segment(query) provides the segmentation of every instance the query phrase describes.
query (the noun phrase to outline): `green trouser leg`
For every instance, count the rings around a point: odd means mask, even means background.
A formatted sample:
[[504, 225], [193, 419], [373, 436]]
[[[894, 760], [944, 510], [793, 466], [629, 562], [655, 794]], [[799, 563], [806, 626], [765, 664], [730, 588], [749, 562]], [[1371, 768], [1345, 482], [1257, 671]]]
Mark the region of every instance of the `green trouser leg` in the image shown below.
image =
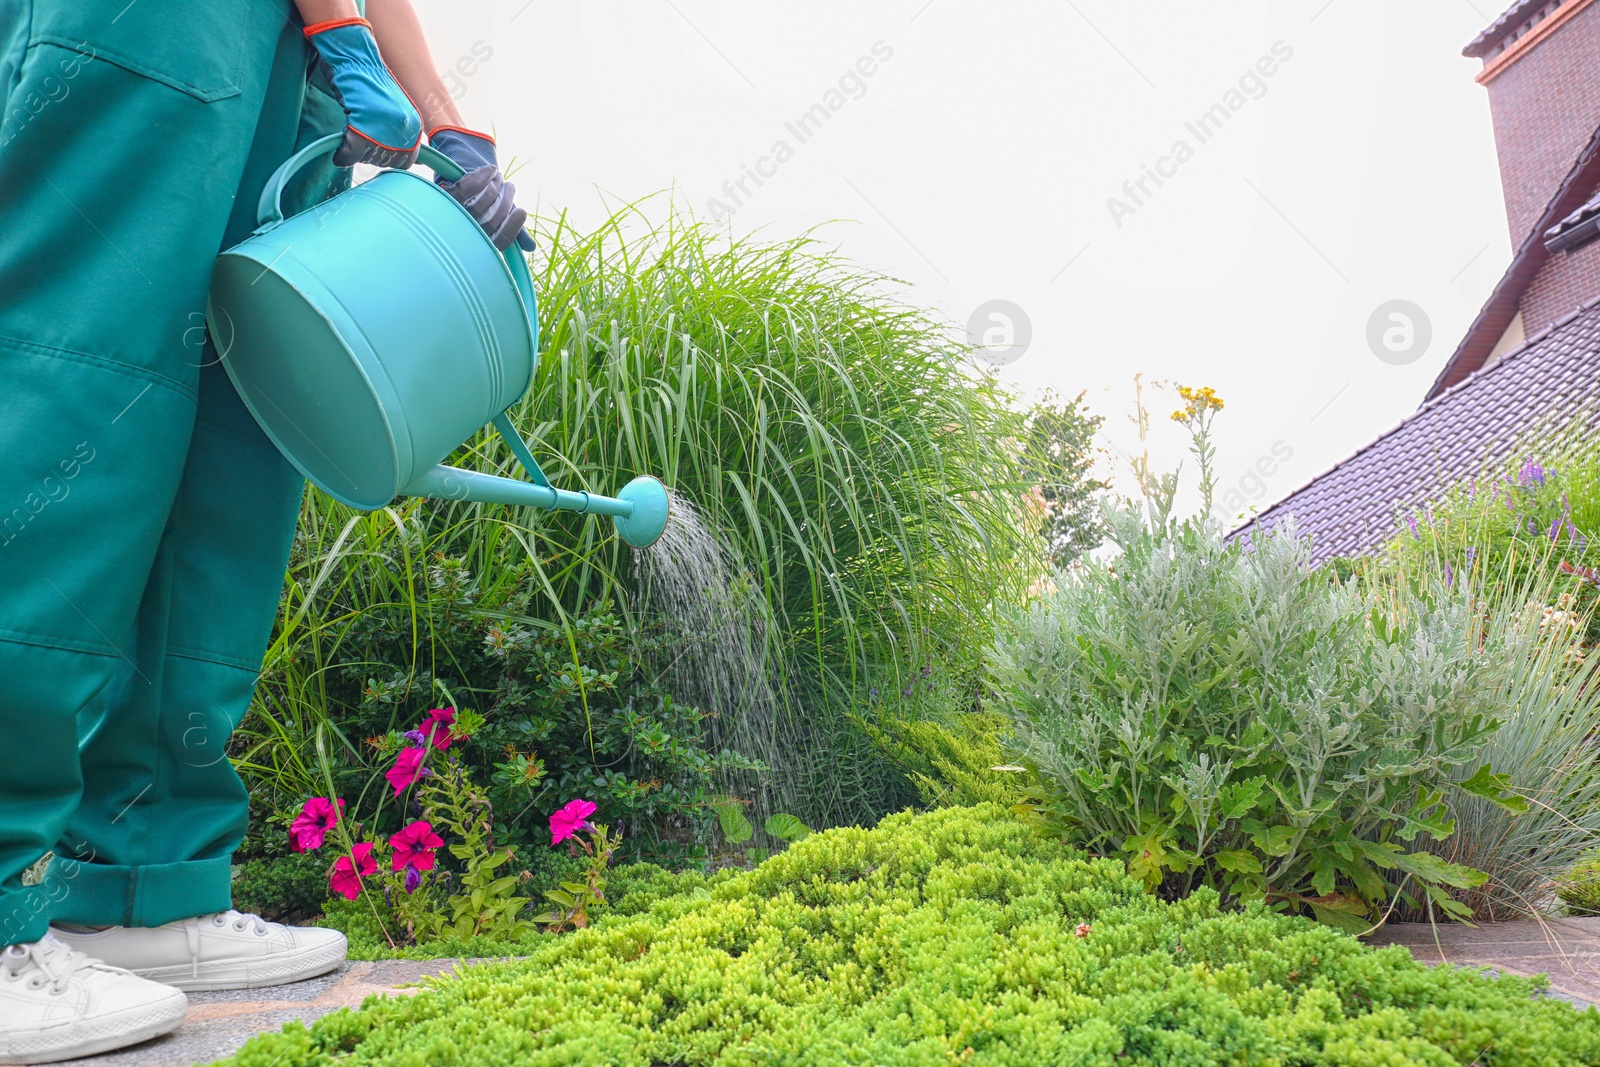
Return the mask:
[[260, 433], [219, 365], [201, 369], [198, 411], [180, 487], [145, 588], [127, 661], [119, 661], [112, 685], [79, 721], [82, 798], [57, 850], [63, 858], [46, 888], [63, 887], [51, 918], [87, 924], [151, 925], [231, 907], [229, 857], [247, 829], [247, 797], [225, 751], [225, 742], [249, 705], [278, 600], [304, 483], [301, 477]]
[[[11, 750], [0, 774], [0, 945], [37, 939], [50, 919], [96, 924], [155, 924], [229, 906], [227, 857], [245, 828], [245, 797], [221, 747], [248, 703], [274, 611], [302, 484], [250, 422], [204, 341], [203, 310], [214, 254], [249, 233], [256, 195], [270, 172], [301, 140], [339, 128], [337, 110], [305, 90], [307, 53], [288, 0], [218, 0], [186, 5], [118, 0], [6, 0], [0, 7], [0, 397], [0, 726]], [[52, 847], [59, 857], [42, 887], [23, 888], [19, 875]]]

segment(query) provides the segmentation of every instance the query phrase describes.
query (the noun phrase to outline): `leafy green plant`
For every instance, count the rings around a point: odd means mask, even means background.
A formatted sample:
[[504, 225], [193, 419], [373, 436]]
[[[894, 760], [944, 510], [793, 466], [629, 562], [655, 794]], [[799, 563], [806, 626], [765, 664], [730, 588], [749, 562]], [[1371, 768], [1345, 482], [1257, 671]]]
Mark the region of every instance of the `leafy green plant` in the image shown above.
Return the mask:
[[[494, 799], [503, 810], [547, 813], [575, 794], [594, 798], [601, 819], [627, 830], [632, 856], [678, 859], [695, 857], [706, 845], [714, 816], [727, 803], [721, 784], [732, 774], [761, 775], [765, 767], [724, 746], [714, 752], [708, 729], [709, 710], [683, 705], [662, 689], [652, 669], [669, 638], [657, 633], [631, 633], [617, 614], [597, 613], [573, 619], [565, 629], [523, 624], [491, 625], [484, 638], [488, 661], [498, 669], [487, 686], [494, 696], [485, 743], [510, 757], [496, 766]], [[531, 842], [538, 830], [519, 826], [514, 839]]]
[[233, 905], [240, 910], [256, 914], [269, 921], [296, 924], [320, 914], [327, 895], [327, 862], [311, 855], [272, 855], [247, 858], [237, 866], [231, 885]]
[[764, 823], [764, 830], [768, 835], [791, 844], [808, 837], [813, 830], [796, 816], [785, 813], [778, 813], [768, 817]]
[[1147, 894], [1118, 861], [1094, 860], [1037, 834], [1007, 810], [992, 805], [890, 816], [873, 829], [841, 828], [813, 834], [752, 871], [678, 875], [639, 869], [615, 911], [584, 930], [533, 944], [528, 959], [476, 966], [433, 980], [416, 996], [381, 998], [252, 1039], [231, 1062], [239, 1067], [325, 1067], [334, 1063], [431, 1062], [473, 1067], [529, 1062], [612, 1067], [874, 1064], [895, 1067], [946, 1065], [1127, 1067], [1217, 1064], [1478, 1067], [1581, 1067], [1600, 1062], [1600, 1015], [1539, 994], [1543, 981], [1417, 964], [1403, 947], [1371, 949], [1344, 933], [1258, 906], [1230, 914], [1209, 890], [1170, 904]]
[[436, 940], [446, 936], [462, 939], [480, 936], [495, 938], [516, 937], [531, 921], [520, 916], [530, 899], [519, 892], [523, 880], [517, 873], [505, 873], [504, 868], [515, 861], [515, 849], [508, 845], [495, 845], [492, 806], [471, 782], [459, 759], [451, 758], [443, 770], [425, 779], [419, 792], [422, 809], [434, 826], [453, 835], [446, 847], [460, 866], [443, 901], [413, 894], [399, 912], [419, 939]]
[[1560, 899], [1578, 914], [1589, 915], [1600, 914], [1600, 851], [1592, 851], [1553, 881], [1554, 888]]
[[[517, 892], [527, 872], [507, 874], [500, 869], [515, 860], [515, 848], [495, 842], [491, 805], [469, 777], [459, 756], [484, 724], [480, 714], [453, 708], [434, 708], [420, 724], [382, 747], [395, 754], [393, 765], [381, 776], [391, 788], [397, 811], [390, 815], [382, 802], [372, 817], [372, 831], [346, 811], [346, 802], [335, 794], [331, 769], [324, 758], [322, 770], [331, 795], [308, 798], [288, 829], [293, 851], [314, 854], [332, 837], [337, 855], [326, 874], [331, 892], [352, 901], [362, 898], [389, 947], [444, 939], [515, 938], [532, 927], [521, 915], [529, 899]], [[438, 850], [445, 849], [455, 861], [454, 867], [441, 866]], [[385, 836], [378, 827], [405, 823]], [[423, 816], [406, 822], [407, 813]]]
[[587, 821], [596, 809], [592, 802], [574, 799], [551, 817], [552, 845], [571, 840], [570, 849], [581, 849], [585, 858], [582, 881], [564, 882], [544, 894], [552, 908], [533, 919], [552, 933], [588, 927], [590, 921], [589, 909], [606, 905], [605, 888], [607, 872], [620, 840], [620, 834], [613, 835], [606, 826]]
[[1229, 545], [1203, 520], [1161, 522], [1137, 505], [1110, 509], [1106, 521], [1119, 555], [1085, 564], [1001, 634], [993, 658], [994, 707], [1011, 716], [1020, 759], [1029, 769], [1033, 809], [1044, 826], [1074, 845], [1123, 858], [1145, 884], [1174, 899], [1207, 885], [1234, 902], [1265, 901], [1356, 930], [1372, 926], [1395, 895], [1459, 917], [1468, 910], [1446, 891], [1480, 885], [1484, 874], [1443, 860], [1419, 843], [1448, 838], [1454, 829], [1444, 798], [1463, 791], [1510, 808], [1526, 804], [1504, 792], [1509, 781], [1483, 763], [1459, 778], [1452, 771], [1473, 759], [1507, 712], [1500, 683], [1515, 657], [1504, 643], [1485, 644], [1464, 595], [1440, 582], [1378, 598], [1313, 574], [1306, 545], [1287, 533]]
[[[478, 695], [488, 707], [471, 749], [459, 755], [501, 820], [495, 831], [506, 843], [529, 846], [540, 837], [540, 818], [573, 794], [588, 794], [600, 804], [603, 818], [628, 829], [633, 855], [675, 860], [694, 857], [709, 835], [721, 777], [734, 770], [758, 775], [763, 768], [729, 750], [711, 752], [706, 711], [677, 703], [661, 686], [651, 665], [666, 639], [655, 631], [636, 632], [608, 610], [572, 616], [562, 628], [532, 618], [532, 570], [524, 565], [479, 575], [467, 557], [446, 557], [428, 548], [438, 543], [414, 523], [416, 514], [375, 515], [353, 520], [345, 546], [359, 533], [369, 540], [367, 558], [330, 558], [328, 568], [344, 568], [346, 580], [336, 590], [323, 585], [315, 599], [338, 642], [301, 650], [315, 661], [295, 660], [264, 676], [259, 698], [286, 709], [307, 695], [340, 713], [329, 722], [318, 714], [255, 721], [267, 731], [242, 752], [243, 769], [258, 782], [259, 804], [281, 808], [316, 790], [316, 738], [331, 740], [332, 791], [350, 797], [363, 818], [375, 811], [376, 764], [392, 755], [396, 730], [426, 709], [448, 677], [448, 691]], [[414, 552], [413, 584], [400, 588], [409, 546]], [[428, 649], [432, 667], [418, 663], [418, 649]]]

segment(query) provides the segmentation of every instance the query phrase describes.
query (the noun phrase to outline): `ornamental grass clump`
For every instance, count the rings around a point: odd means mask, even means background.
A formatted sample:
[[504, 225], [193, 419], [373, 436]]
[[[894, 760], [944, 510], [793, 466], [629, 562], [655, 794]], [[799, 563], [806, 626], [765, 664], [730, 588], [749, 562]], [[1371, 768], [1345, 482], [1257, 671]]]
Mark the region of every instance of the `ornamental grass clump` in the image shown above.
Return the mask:
[[1040, 835], [1000, 805], [891, 816], [874, 829], [845, 828], [812, 834], [749, 873], [661, 875], [586, 930], [539, 941], [525, 960], [472, 967], [433, 981], [416, 997], [383, 998], [251, 1040], [232, 1061], [238, 1067], [329, 1067], [356, 1064], [611, 1067], [693, 1064], [719, 1067], [871, 1065], [875, 1067], [1061, 1067], [1379, 1065], [1567, 1067], [1600, 1063], [1600, 1013], [1537, 997], [1542, 981], [1417, 965], [1404, 948], [1369, 949], [1345, 933], [1257, 905], [1230, 914], [1209, 889], [1175, 903], [1154, 897], [1114, 859], [1093, 859]]
[[[1450, 895], [1470, 909], [1473, 921], [1494, 921], [1550, 911], [1557, 906], [1553, 893], [1566, 897], [1575, 883], [1568, 870], [1600, 843], [1600, 658], [1586, 642], [1594, 607], [1579, 611], [1558, 608], [1567, 581], [1556, 571], [1522, 568], [1513, 552], [1497, 562], [1499, 573], [1455, 574], [1455, 587], [1468, 606], [1464, 639], [1507, 651], [1512, 668], [1499, 679], [1497, 702], [1506, 708], [1502, 725], [1451, 777], [1469, 777], [1481, 762], [1505, 775], [1509, 790], [1528, 803], [1525, 811], [1512, 811], [1472, 793], [1445, 791], [1454, 832], [1443, 840], [1419, 838], [1420, 844], [1444, 860], [1474, 868], [1488, 877], [1480, 886], [1450, 889]], [[1359, 571], [1359, 580], [1378, 598], [1396, 597], [1396, 607], [1412, 596], [1402, 586], [1437, 581], [1433, 567], [1414, 559], [1371, 561]], [[1401, 908], [1392, 917], [1402, 921], [1428, 919], [1427, 909]]]
[[[234, 750], [261, 806], [272, 808], [324, 788], [307, 773], [319, 727], [354, 774], [363, 773], [362, 737], [402, 727], [434, 699], [436, 682], [477, 695], [497, 736], [481, 750], [498, 776], [544, 775], [534, 787], [565, 798], [581, 788], [614, 826], [627, 826], [630, 855], [672, 861], [709, 834], [707, 793], [727, 792], [722, 756], [771, 767], [771, 810], [793, 812], [815, 826], [872, 819], [904, 802], [908, 791], [849, 716], [873, 678], [918, 670], [928, 659], [977, 661], [992, 603], [1016, 603], [1043, 563], [1036, 526], [1021, 513], [1024, 416], [993, 377], [975, 373], [949, 322], [901, 297], [902, 288], [808, 237], [777, 241], [737, 237], [669, 209], [630, 205], [589, 233], [576, 233], [564, 218], [543, 219], [532, 269], [542, 313], [538, 370], [528, 396], [508, 412], [556, 485], [611, 493], [640, 473], [657, 474], [723, 538], [737, 577], [752, 584], [766, 623], [764, 660], [780, 691], [779, 723], [752, 732], [776, 739], [759, 751], [717, 742], [765, 710], [745, 703], [673, 710], [656, 683], [674, 651], [590, 649], [584, 620], [616, 613], [628, 638], [648, 629], [634, 611], [634, 554], [596, 517], [474, 502], [403, 499], [366, 515], [309, 492], [258, 697]], [[448, 462], [477, 471], [526, 478], [500, 439], [486, 433], [465, 444]], [[656, 724], [682, 743], [658, 752], [646, 746]]]
[[1508, 781], [1476, 756], [1507, 714], [1502, 683], [1517, 661], [1507, 642], [1483, 642], [1464, 594], [1438, 579], [1377, 596], [1311, 571], [1308, 546], [1288, 531], [1229, 544], [1204, 520], [1175, 520], [1164, 507], [1130, 504], [1109, 509], [1107, 523], [1118, 554], [1085, 562], [1006, 629], [995, 645], [991, 669], [995, 709], [1010, 716], [1035, 815], [1043, 826], [1068, 843], [1125, 861], [1134, 876], [1169, 900], [1209, 887], [1230, 904], [1258, 903], [1307, 913], [1355, 932], [1375, 925], [1395, 899], [1461, 917], [1468, 909], [1449, 893], [1482, 884], [1484, 874], [1441, 858], [1424, 845], [1449, 838], [1454, 829], [1445, 798], [1465, 792], [1510, 809], [1527, 805], [1504, 791]]

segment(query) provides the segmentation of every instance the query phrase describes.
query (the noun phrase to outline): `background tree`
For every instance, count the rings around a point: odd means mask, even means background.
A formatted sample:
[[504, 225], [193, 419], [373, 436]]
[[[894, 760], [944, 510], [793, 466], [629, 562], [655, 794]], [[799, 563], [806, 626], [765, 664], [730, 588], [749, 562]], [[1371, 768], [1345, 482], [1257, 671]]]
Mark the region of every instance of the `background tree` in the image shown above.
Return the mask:
[[1053, 567], [1062, 567], [1103, 543], [1105, 532], [1095, 500], [1096, 494], [1110, 489], [1110, 483], [1092, 475], [1099, 451], [1093, 441], [1104, 418], [1087, 411], [1084, 392], [1067, 402], [1052, 390], [1047, 390], [1029, 413], [1025, 437], [1025, 470], [1042, 499], [1047, 557]]

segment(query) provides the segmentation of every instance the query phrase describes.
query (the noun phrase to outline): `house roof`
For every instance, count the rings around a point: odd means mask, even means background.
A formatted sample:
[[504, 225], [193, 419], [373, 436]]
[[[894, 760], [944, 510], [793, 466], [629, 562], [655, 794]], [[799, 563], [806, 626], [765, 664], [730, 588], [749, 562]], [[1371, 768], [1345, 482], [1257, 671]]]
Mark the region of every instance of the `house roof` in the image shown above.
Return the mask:
[[1600, 221], [1600, 191], [1554, 226], [1545, 231], [1545, 244], [1548, 251], [1555, 252], [1569, 249], [1593, 239], [1596, 226]]
[[1486, 58], [1507, 38], [1513, 35], [1534, 12], [1545, 7], [1559, 7], [1561, 0], [1518, 0], [1463, 48], [1463, 55], [1475, 58]]
[[[1428, 391], [1424, 402], [1432, 400], [1463, 381], [1481, 367], [1518, 312], [1524, 295], [1549, 257], [1550, 251], [1545, 247], [1546, 233], [1581, 211], [1600, 183], [1600, 129], [1596, 129], [1542, 213], [1516, 251], [1507, 269]], [[1535, 330], [1544, 324], [1530, 323]]]
[[1487, 465], [1506, 459], [1520, 437], [1540, 425], [1562, 427], [1579, 414], [1586, 415], [1589, 427], [1600, 427], [1600, 413], [1594, 405], [1600, 397], [1600, 300], [1599, 296], [1506, 355], [1433, 398], [1391, 430], [1228, 535], [1233, 538], [1257, 528], [1270, 530], [1292, 516], [1299, 534], [1312, 538], [1312, 559], [1319, 563], [1333, 556], [1357, 555], [1377, 549], [1393, 532], [1397, 510], [1419, 507], [1451, 484], [1478, 473]]

